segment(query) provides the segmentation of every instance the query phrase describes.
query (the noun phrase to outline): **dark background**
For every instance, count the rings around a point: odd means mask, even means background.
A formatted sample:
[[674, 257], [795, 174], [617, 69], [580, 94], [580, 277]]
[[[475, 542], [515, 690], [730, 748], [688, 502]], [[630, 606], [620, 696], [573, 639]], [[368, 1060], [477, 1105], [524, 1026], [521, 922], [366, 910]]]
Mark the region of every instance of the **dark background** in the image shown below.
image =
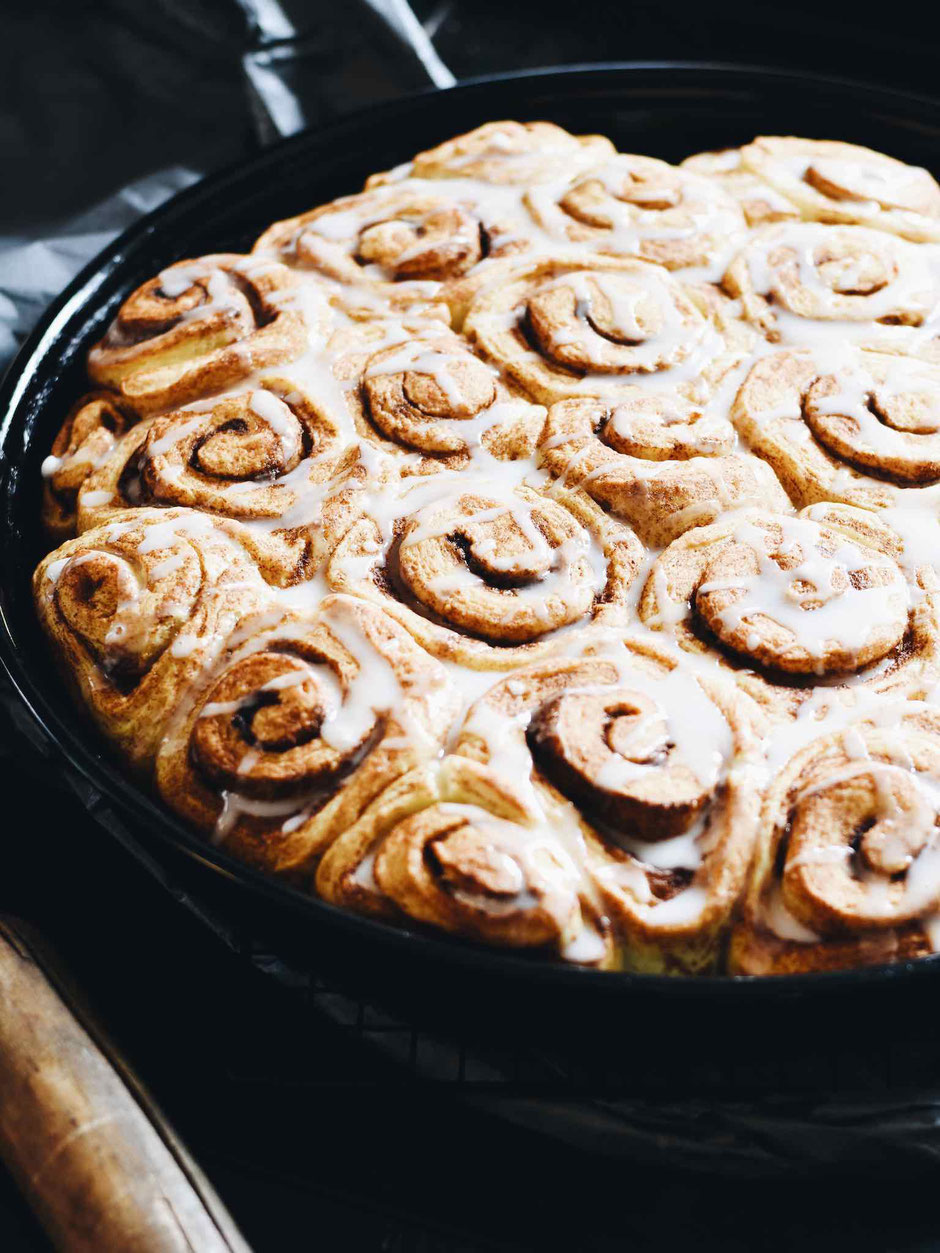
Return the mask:
[[[35, 232], [42, 224], [75, 215], [125, 183], [172, 164], [207, 172], [250, 152], [259, 142], [259, 102], [248, 85], [277, 65], [310, 122], [430, 82], [421, 62], [363, 0], [101, 0], [5, 0], [0, 45], [0, 149], [3, 155], [2, 231]], [[936, 90], [938, 44], [929, 6], [907, 6], [895, 24], [885, 10], [856, 3], [790, 0], [785, 4], [674, 0], [565, 0], [414, 0], [413, 6], [441, 58], [457, 78], [567, 63], [618, 60], [692, 59], [782, 65], [926, 92]]]
[[[701, 1249], [940, 1249], [932, 1180], [862, 1182], [849, 1175], [794, 1181], [724, 1181], [574, 1150], [466, 1106], [449, 1087], [417, 1080], [376, 1053], [361, 1030], [325, 1016], [266, 976], [230, 936], [228, 946], [101, 830], [38, 761], [18, 725], [0, 727], [0, 792], [5, 853], [0, 909], [29, 918], [52, 941], [93, 1007], [183, 1136], [258, 1252], [319, 1247], [387, 1251]], [[18, 339], [48, 291], [102, 244], [115, 224], [113, 194], [159, 171], [175, 170], [153, 190], [122, 198], [121, 223], [176, 183], [250, 154], [277, 134], [441, 79], [442, 69], [363, 3], [251, 3], [247, 0], [72, 3], [6, 1], [0, 25], [0, 311]], [[578, 61], [682, 59], [737, 61], [798, 67], [929, 93], [935, 92], [937, 42], [907, 8], [895, 27], [887, 14], [844, 4], [628, 3], [555, 5], [416, 1], [413, 7], [441, 60], [458, 77]], [[0, 1176], [0, 1250], [45, 1249], [46, 1245], [6, 1179]], [[30, 257], [49, 272], [30, 273]]]

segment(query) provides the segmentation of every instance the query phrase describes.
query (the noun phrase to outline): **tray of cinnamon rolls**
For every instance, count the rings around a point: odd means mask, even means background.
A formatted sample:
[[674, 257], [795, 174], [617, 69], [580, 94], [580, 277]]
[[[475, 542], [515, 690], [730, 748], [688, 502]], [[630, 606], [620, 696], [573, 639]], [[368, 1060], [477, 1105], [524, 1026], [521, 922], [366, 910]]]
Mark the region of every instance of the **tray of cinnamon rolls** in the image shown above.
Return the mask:
[[670, 161], [646, 151], [527, 114], [520, 120], [488, 120], [420, 148], [389, 151], [380, 171], [294, 204], [271, 225], [245, 210], [253, 234], [220, 228], [218, 250], [186, 250], [165, 230], [158, 265], [139, 243], [135, 281], [97, 304], [93, 333], [42, 410], [40, 464], [25, 494], [45, 537], [31, 584], [50, 684], [74, 697], [74, 735], [90, 718], [122, 776], [185, 826], [210, 860], [243, 865], [311, 901], [424, 936], [561, 966], [656, 975], [788, 975], [907, 963], [940, 947], [940, 187], [925, 167], [846, 139], [763, 134]]

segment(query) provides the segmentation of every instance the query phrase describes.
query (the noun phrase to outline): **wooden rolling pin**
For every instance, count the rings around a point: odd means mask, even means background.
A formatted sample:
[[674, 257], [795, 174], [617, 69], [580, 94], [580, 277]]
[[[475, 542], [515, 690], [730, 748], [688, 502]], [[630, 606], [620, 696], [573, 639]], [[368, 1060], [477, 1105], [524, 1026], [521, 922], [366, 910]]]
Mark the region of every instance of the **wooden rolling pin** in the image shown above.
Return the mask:
[[57, 1249], [80, 1253], [251, 1253], [217, 1196], [135, 1078], [117, 1056], [58, 973], [46, 949], [31, 930], [18, 921], [0, 917], [0, 1153]]

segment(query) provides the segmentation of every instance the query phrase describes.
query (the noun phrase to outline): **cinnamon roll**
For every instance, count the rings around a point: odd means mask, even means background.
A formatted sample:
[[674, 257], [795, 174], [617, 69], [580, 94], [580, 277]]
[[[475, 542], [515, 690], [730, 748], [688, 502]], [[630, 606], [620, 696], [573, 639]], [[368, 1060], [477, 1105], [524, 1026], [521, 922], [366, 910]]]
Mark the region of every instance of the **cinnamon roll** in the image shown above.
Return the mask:
[[398, 452], [402, 474], [427, 474], [441, 469], [454, 470], [491, 459], [516, 462], [532, 456], [544, 424], [545, 408], [531, 403], [524, 394], [506, 384], [495, 369], [475, 355], [460, 336], [442, 331], [422, 339], [413, 339], [386, 347], [366, 358], [346, 385], [345, 393], [358, 433], [389, 453]]
[[524, 249], [526, 218], [505, 199], [458, 188], [452, 197], [414, 187], [407, 182], [395, 187], [381, 188], [347, 197], [271, 226], [256, 242], [253, 252], [273, 255], [289, 266], [318, 271], [338, 282], [346, 285], [367, 284], [393, 297], [399, 303], [430, 300], [441, 285], [466, 275], [485, 260]]
[[549, 122], [530, 122], [503, 121], [487, 123], [471, 131], [418, 154], [409, 165], [385, 174], [374, 175], [367, 180], [366, 187], [371, 188], [406, 176], [423, 180], [468, 179], [490, 184], [526, 184], [543, 181], [566, 171], [600, 162], [615, 154], [615, 147], [609, 139], [598, 135], [576, 136]]
[[59, 543], [75, 534], [78, 494], [85, 481], [110, 455], [119, 439], [138, 418], [133, 411], [106, 393], [89, 393], [76, 402], [69, 412], [52, 445], [51, 453], [43, 462], [43, 524], [51, 540]]
[[940, 370], [937, 365], [915, 358], [843, 347], [839, 349], [784, 351], [757, 360], [740, 389], [731, 410], [732, 421], [751, 449], [769, 463], [791, 497], [799, 506], [824, 500], [839, 501], [871, 509], [922, 508], [925, 514], [932, 512], [930, 488], [940, 481], [940, 461], [935, 454], [940, 446]]
[[174, 809], [209, 834], [212, 841], [257, 866], [302, 881], [314, 867], [317, 858], [381, 791], [419, 763], [436, 757], [456, 708], [454, 692], [441, 666], [418, 646], [396, 622], [367, 603], [347, 597], [327, 596], [312, 616], [291, 615], [273, 626], [251, 634], [241, 646], [230, 650], [209, 674], [163, 742], [156, 764], [156, 781], [161, 794]]
[[605, 164], [579, 173], [561, 183], [538, 184], [526, 193], [526, 202], [538, 225], [557, 241], [589, 244], [596, 252], [635, 257], [661, 265], [670, 270], [694, 269], [712, 272], [719, 279], [730, 258], [729, 254], [745, 233], [744, 217], [738, 203], [717, 180], [704, 178], [651, 158], [619, 154]]
[[867, 719], [813, 740], [794, 755], [774, 779], [763, 809], [757, 851], [741, 920], [732, 931], [730, 969], [742, 974], [787, 974], [902, 961], [934, 952], [940, 905], [940, 720], [934, 710], [898, 709], [889, 729]]
[[579, 519], [569, 509], [525, 486], [509, 486], [486, 476], [453, 479], [438, 475], [432, 482], [411, 487], [358, 521], [340, 542], [325, 571], [331, 588], [362, 597], [386, 608], [431, 653], [476, 669], [510, 669], [535, 654], [558, 646], [567, 627], [589, 621], [600, 606], [622, 603], [640, 565], [641, 548], [630, 530], [601, 516]]
[[555, 257], [512, 266], [501, 280], [484, 289], [470, 307], [463, 331], [490, 358], [542, 404], [575, 397], [617, 397], [625, 384], [656, 383], [701, 391], [714, 386], [743, 355], [743, 333], [716, 299], [682, 284], [661, 267], [634, 260], [604, 257], [578, 259]]
[[825, 225], [813, 222], [793, 222], [757, 230], [728, 268], [722, 284], [730, 296], [740, 299], [743, 315], [773, 343], [800, 345], [832, 340], [837, 346], [847, 341], [866, 348], [937, 356], [935, 311], [940, 303], [940, 250], [918, 245], [868, 227]]
[[787, 137], [759, 137], [741, 150], [742, 165], [791, 201], [805, 218], [821, 222], [870, 226], [919, 242], [940, 242], [940, 186], [927, 170], [909, 165], [870, 149], [848, 143]]
[[480, 943], [533, 952], [603, 969], [616, 963], [608, 919], [599, 912], [602, 901], [582, 862], [589, 830], [562, 805], [537, 815], [503, 788], [501, 777], [465, 757], [451, 756], [405, 776], [380, 796], [355, 824], [332, 844], [321, 860], [316, 875], [317, 892], [331, 902], [368, 915], [406, 924], [418, 924]]
[[222, 254], [175, 263], [141, 286], [124, 302], [104, 338], [88, 354], [88, 371], [94, 382], [111, 389], [140, 414], [184, 403], [235, 384], [257, 371], [301, 356], [307, 344], [308, 328], [296, 296], [293, 277], [286, 267], [232, 254]]
[[134, 766], [143, 767], [152, 761], [172, 713], [236, 627], [270, 606], [270, 593], [248, 553], [203, 514], [195, 511], [140, 509], [117, 514], [111, 522], [66, 542], [42, 560], [33, 579], [38, 616], [69, 679], [103, 731]]
[[[81, 530], [97, 525], [128, 505], [187, 506], [233, 522], [243, 545], [256, 556], [268, 582], [286, 587], [312, 575], [355, 516], [368, 472], [358, 447], [345, 439], [340, 421], [287, 378], [262, 375], [255, 388], [149, 418], [130, 430], [108, 459], [86, 478], [78, 497], [78, 521]], [[381, 479], [381, 465], [371, 464], [374, 481]]]
[[897, 686], [902, 668], [906, 682], [936, 673], [937, 631], [935, 608], [912, 588], [895, 559], [901, 542], [876, 515], [846, 507], [818, 506], [795, 517], [754, 510], [733, 513], [709, 526], [688, 531], [661, 554], [648, 576], [638, 608], [641, 621], [654, 630], [672, 634], [685, 650], [721, 658], [738, 672], [742, 687], [776, 713], [794, 713], [811, 691], [811, 681], [863, 682], [883, 688]]
[[754, 455], [736, 452], [734, 430], [723, 415], [682, 397], [625, 387], [619, 404], [590, 399], [562, 401], [550, 408], [540, 447], [540, 461], [557, 479], [549, 495], [573, 487], [580, 488], [612, 514], [630, 524], [644, 543], [656, 546], [667, 544], [691, 527], [706, 524], [726, 510], [764, 503], [785, 511], [791, 506], [777, 481]]

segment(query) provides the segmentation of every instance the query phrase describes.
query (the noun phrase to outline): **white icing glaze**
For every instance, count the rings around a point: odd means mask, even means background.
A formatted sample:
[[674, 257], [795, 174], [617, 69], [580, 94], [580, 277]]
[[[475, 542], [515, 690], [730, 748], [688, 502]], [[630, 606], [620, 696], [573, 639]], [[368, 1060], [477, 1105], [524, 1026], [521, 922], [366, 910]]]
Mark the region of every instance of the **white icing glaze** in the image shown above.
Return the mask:
[[[857, 586], [852, 576], [875, 567], [890, 573], [890, 564], [844, 538], [835, 552], [826, 556], [819, 550], [820, 532], [814, 523], [806, 519], [783, 516], [776, 521], [784, 536], [779, 547], [766, 531], [744, 517], [733, 529], [733, 539], [751, 549], [758, 561], [757, 573], [702, 582], [697, 589], [699, 594], [726, 589], [744, 592], [743, 596], [718, 614], [726, 628], [736, 629], [758, 615], [768, 617], [791, 632], [795, 643], [818, 659], [820, 672], [824, 672], [823, 657], [834, 640], [851, 653], [857, 653], [877, 629], [896, 620], [899, 605], [910, 604], [909, 588], [898, 578], [881, 584]], [[772, 556], [786, 556], [799, 552], [799, 564], [784, 569]]]

